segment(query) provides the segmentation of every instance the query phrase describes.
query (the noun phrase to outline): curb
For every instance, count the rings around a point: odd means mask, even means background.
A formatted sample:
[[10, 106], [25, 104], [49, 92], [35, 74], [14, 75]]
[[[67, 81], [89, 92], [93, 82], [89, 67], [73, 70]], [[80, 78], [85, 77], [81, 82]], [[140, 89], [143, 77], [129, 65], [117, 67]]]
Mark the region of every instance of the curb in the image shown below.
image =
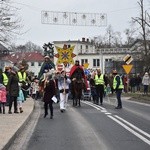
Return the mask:
[[20, 134], [25, 127], [27, 125], [31, 118], [31, 114], [32, 115], [35, 108], [35, 101], [32, 99], [34, 103], [33, 106], [31, 113], [29, 115], [22, 125], [21, 125], [11, 138], [10, 138], [8, 142], [2, 149], [3, 150], [8, 150], [9, 149], [11, 145], [19, 134]]

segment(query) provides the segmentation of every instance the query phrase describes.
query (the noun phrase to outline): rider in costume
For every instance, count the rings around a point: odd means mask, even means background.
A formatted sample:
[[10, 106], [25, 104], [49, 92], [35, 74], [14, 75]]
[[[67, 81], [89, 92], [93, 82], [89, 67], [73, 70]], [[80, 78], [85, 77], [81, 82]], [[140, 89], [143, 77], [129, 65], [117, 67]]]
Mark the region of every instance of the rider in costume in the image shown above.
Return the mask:
[[55, 70], [55, 66], [53, 62], [51, 61], [49, 56], [45, 56], [44, 59], [45, 59], [43, 64], [42, 64], [38, 77], [38, 79], [42, 79], [41, 78], [43, 74], [44, 72], [45, 74], [45, 70], [51, 70], [53, 67]]
[[79, 80], [83, 79], [85, 84], [86, 84], [86, 89], [87, 87], [87, 81], [86, 77], [84, 73], [83, 67], [80, 65], [79, 60], [76, 60], [75, 63], [74, 67], [73, 65], [70, 71], [70, 75], [69, 75], [71, 80], [74, 81], [75, 80]]

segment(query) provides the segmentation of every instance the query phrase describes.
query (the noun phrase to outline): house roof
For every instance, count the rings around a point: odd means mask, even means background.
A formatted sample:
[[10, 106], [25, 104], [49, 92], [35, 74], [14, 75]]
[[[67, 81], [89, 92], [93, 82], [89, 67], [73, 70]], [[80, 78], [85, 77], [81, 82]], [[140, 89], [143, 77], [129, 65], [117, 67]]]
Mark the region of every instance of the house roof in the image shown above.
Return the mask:
[[17, 52], [18, 53], [13, 53], [2, 58], [2, 60], [6, 61], [10, 61], [14, 63], [18, 63], [16, 62], [23, 60], [24, 59], [28, 62], [43, 62], [44, 58], [44, 57], [41, 53], [37, 52], [27, 52], [23, 53]]

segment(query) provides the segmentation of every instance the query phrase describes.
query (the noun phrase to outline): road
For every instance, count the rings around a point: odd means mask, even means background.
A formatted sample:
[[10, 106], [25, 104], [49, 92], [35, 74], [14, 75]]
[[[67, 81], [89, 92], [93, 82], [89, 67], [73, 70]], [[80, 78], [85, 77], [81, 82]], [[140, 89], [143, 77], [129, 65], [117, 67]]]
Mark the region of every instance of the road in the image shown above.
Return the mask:
[[82, 150], [142, 150], [149, 150], [150, 148], [150, 104], [143, 104], [127, 100], [127, 98], [123, 98], [123, 109], [118, 110], [114, 109], [115, 107], [115, 98], [105, 98], [103, 107], [95, 105], [91, 102], [86, 101], [82, 101], [82, 107], [73, 108], [71, 102], [69, 102], [68, 110], [64, 113], [59, 112], [59, 105], [57, 104], [54, 105], [54, 119], [47, 118], [43, 118], [43, 114], [44, 112], [42, 104], [41, 106], [40, 117], [28, 143], [26, 149], [29, 150]]

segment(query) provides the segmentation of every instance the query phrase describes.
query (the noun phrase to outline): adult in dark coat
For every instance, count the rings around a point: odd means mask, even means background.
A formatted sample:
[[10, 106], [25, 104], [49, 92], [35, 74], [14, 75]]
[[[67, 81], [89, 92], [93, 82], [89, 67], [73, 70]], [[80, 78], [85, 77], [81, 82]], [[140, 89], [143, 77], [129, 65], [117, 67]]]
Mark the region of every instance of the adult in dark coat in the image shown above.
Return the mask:
[[18, 113], [17, 102], [17, 98], [19, 94], [19, 87], [18, 82], [19, 84], [19, 79], [17, 73], [18, 69], [16, 67], [12, 67], [11, 70], [10, 77], [9, 75], [9, 80], [7, 86], [7, 92], [8, 92], [10, 96], [9, 105], [9, 112], [7, 113], [12, 114], [12, 110], [11, 112], [12, 106], [13, 101], [14, 103], [14, 113]]
[[136, 78], [134, 74], [133, 74], [130, 79], [130, 80], [129, 84], [131, 88], [131, 92], [134, 93], [135, 93], [136, 84], [137, 82], [136, 83]]
[[44, 93], [43, 99], [44, 103], [44, 108], [45, 112], [44, 119], [48, 114], [48, 105], [50, 109], [50, 119], [54, 118], [53, 117], [53, 102], [52, 98], [55, 94], [56, 96], [56, 88], [54, 80], [52, 79], [52, 75], [49, 75], [47, 81], [45, 82]]

